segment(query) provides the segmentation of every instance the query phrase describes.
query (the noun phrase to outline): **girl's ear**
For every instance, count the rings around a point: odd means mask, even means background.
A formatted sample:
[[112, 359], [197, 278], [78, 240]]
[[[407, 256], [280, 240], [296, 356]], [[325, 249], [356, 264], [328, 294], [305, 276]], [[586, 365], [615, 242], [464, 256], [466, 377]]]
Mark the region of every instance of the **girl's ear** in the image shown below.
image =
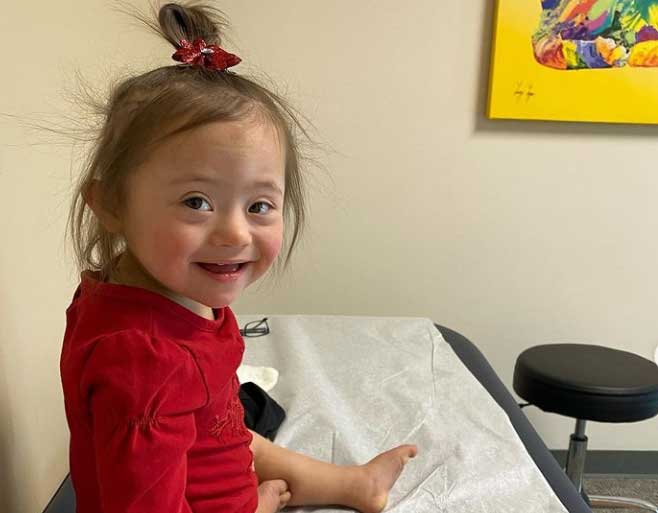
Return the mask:
[[96, 179], [93, 179], [89, 185], [83, 192], [83, 197], [86, 203], [106, 230], [111, 233], [120, 233], [121, 227], [120, 219], [112, 212], [105, 208], [100, 200], [100, 181]]

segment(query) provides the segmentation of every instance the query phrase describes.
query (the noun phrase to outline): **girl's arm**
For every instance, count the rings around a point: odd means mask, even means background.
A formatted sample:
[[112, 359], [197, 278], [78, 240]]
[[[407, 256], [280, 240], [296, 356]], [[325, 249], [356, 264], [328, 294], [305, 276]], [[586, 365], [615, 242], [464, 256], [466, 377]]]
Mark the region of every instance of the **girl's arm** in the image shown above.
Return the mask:
[[[190, 513], [191, 509], [185, 496], [187, 477], [187, 452], [197, 438], [194, 411], [206, 402], [206, 391], [198, 370], [188, 353], [168, 342], [160, 340], [134, 330], [106, 336], [96, 343], [82, 373], [81, 391], [89, 410], [89, 426], [92, 431], [95, 462], [97, 491], [104, 513], [123, 513], [141, 511]], [[176, 391], [185, 390], [184, 397]]]

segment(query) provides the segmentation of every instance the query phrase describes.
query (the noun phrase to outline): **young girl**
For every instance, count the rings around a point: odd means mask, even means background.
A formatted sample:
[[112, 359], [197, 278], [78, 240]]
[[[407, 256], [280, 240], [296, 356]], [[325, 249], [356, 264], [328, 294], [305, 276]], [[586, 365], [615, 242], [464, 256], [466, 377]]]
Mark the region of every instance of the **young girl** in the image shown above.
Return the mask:
[[343, 505], [367, 513], [384, 509], [389, 491], [416, 449], [412, 444], [393, 448], [363, 465], [336, 466], [281, 448], [245, 427], [236, 374], [245, 347], [230, 304], [274, 264], [283, 245], [284, 219], [295, 218], [287, 263], [304, 221], [304, 191], [293, 127], [298, 122], [282, 99], [241, 75], [227, 70], [241, 60], [220, 48], [219, 28], [226, 22], [208, 6], [167, 4], [158, 10], [158, 23], [144, 19], [177, 48], [173, 58], [179, 62], [129, 79], [114, 89], [107, 107], [101, 132], [72, 205], [70, 221], [82, 278], [69, 307], [60, 367], [70, 434], [70, 467], [79, 513], [231, 513], [272, 513], [287, 505]]

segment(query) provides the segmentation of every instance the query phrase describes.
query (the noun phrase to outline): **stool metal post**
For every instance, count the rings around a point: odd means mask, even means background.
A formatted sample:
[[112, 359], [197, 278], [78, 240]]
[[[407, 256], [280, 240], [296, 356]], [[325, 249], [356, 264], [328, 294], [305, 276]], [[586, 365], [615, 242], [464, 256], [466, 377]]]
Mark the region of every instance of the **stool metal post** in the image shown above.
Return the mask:
[[585, 434], [586, 424], [586, 420], [578, 419], [576, 423], [575, 431], [570, 438], [569, 451], [567, 456], [566, 473], [577, 489], [579, 493], [584, 494], [592, 508], [608, 508], [612, 509], [621, 508], [627, 508], [638, 509], [658, 513], [658, 507], [647, 501], [622, 497], [610, 496], [600, 496], [594, 495], [588, 496], [583, 489], [583, 480], [588, 438]]
[[571, 435], [566, 465], [566, 473], [577, 489], [579, 493], [582, 491], [582, 486], [585, 462], [588, 438], [585, 435], [586, 421], [581, 419], [576, 420], [575, 432]]

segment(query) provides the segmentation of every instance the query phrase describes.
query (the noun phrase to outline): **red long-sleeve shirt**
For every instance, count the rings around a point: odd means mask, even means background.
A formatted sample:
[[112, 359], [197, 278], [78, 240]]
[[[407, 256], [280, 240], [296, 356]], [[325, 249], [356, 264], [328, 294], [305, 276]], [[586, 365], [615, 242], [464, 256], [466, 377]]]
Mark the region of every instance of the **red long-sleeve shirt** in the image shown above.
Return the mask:
[[249, 447], [252, 437], [244, 423], [244, 413], [238, 397], [239, 383], [235, 374], [245, 349], [235, 317], [229, 307], [215, 310], [216, 321], [208, 320], [163, 296], [144, 289], [98, 281], [97, 274], [86, 271], [67, 311], [67, 323], [60, 364], [67, 420], [70, 431], [70, 472], [76, 495], [77, 513], [253, 513], [257, 507], [257, 478], [252, 468], [253, 458]]

